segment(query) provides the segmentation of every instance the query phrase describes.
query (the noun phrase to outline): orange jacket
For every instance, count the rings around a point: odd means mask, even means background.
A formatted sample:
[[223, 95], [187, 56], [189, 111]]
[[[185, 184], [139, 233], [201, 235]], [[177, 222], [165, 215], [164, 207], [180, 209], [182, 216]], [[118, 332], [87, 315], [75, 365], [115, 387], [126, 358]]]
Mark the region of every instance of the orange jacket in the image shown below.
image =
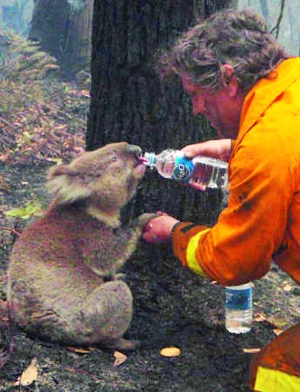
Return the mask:
[[282, 62], [268, 77], [260, 80], [245, 97], [241, 116], [239, 133], [233, 149], [229, 165], [230, 194], [227, 208], [222, 211], [216, 224], [211, 228], [200, 226], [185, 222], [178, 223], [173, 230], [172, 239], [174, 252], [184, 265], [201, 274], [226, 285], [241, 284], [261, 277], [269, 271], [271, 258], [300, 284], [300, 58], [292, 58]]

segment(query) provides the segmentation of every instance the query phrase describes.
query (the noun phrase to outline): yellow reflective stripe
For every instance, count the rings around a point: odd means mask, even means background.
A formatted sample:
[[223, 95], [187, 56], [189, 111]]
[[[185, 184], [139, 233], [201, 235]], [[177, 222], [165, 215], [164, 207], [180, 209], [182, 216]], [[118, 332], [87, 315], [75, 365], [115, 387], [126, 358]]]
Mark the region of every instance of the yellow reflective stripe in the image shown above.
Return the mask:
[[195, 255], [199, 240], [202, 235], [210, 230], [211, 229], [208, 229], [201, 231], [191, 238], [188, 244], [186, 252], [186, 259], [188, 267], [196, 273], [204, 277], [206, 277], [206, 275], [203, 271], [197, 260]]
[[300, 377], [272, 369], [265, 368], [260, 366], [257, 371], [256, 379], [254, 389], [255, 391], [264, 392], [300, 392]]

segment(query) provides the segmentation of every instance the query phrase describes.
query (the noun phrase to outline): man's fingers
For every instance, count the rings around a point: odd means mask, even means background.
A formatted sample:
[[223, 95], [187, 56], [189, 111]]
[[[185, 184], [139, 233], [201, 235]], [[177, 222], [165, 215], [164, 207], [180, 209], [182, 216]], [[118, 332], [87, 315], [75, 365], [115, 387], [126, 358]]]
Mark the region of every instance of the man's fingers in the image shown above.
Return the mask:
[[167, 216], [168, 214], [162, 211], [157, 211], [157, 213], [156, 211], [157, 215], [162, 216]]
[[206, 190], [206, 186], [198, 183], [196, 182], [190, 181], [189, 184], [192, 188], [197, 190], [204, 191]]

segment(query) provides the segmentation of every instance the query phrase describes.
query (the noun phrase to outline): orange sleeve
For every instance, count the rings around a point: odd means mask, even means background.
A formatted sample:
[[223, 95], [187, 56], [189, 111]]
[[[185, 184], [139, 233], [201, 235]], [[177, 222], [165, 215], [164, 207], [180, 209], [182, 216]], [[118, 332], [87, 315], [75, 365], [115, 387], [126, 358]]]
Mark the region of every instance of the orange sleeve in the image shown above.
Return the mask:
[[[191, 268], [187, 254], [189, 244], [192, 238], [200, 233], [205, 232], [209, 227], [199, 225], [189, 222], [178, 222], [173, 228], [172, 233], [172, 237], [175, 237], [176, 232], [176, 241], [173, 242], [173, 250], [175, 255], [181, 262], [185, 267]], [[198, 271], [194, 271], [202, 275], [202, 270], [199, 263]]]
[[203, 274], [224, 285], [241, 284], [262, 277], [269, 269], [272, 255], [280, 245], [287, 225], [288, 207], [288, 201], [292, 196], [293, 190], [288, 186], [291, 182], [289, 166], [289, 162], [282, 160], [281, 142], [275, 146], [272, 142], [273, 133], [266, 137], [258, 138], [254, 132], [242, 141], [239, 146], [235, 146], [235, 153], [231, 159], [229, 171], [230, 191], [228, 207], [223, 210], [216, 225], [202, 235], [196, 235], [206, 228], [202, 226], [191, 226], [187, 223], [181, 223], [174, 228], [172, 239], [174, 252], [184, 265], [189, 267], [186, 255], [189, 246], [194, 262], [198, 263]]

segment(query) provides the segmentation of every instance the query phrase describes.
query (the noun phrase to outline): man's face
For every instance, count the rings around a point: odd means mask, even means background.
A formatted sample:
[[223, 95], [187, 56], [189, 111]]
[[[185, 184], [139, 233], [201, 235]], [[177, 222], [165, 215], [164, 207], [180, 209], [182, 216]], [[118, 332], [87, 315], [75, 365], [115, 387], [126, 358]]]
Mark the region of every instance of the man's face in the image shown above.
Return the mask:
[[237, 91], [235, 95], [231, 93], [228, 86], [220, 87], [216, 92], [212, 92], [209, 88], [194, 84], [186, 74], [182, 78], [182, 84], [184, 89], [191, 98], [193, 106], [193, 111], [195, 115], [202, 114], [217, 131], [220, 138], [236, 138], [238, 133], [240, 116], [244, 97]]

